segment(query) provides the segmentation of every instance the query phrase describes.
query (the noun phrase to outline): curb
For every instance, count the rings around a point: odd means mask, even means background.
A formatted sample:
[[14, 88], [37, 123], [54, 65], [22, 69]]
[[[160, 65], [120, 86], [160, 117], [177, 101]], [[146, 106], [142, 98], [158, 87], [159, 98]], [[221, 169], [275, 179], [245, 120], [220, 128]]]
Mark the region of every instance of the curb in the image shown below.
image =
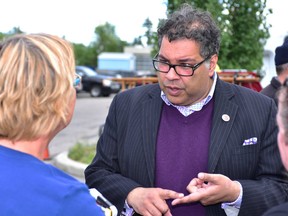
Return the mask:
[[52, 164], [58, 168], [76, 177], [77, 178], [84, 179], [84, 171], [88, 165], [89, 164], [86, 164], [79, 162], [73, 160], [68, 157], [68, 151], [65, 151], [61, 153], [52, 158]]

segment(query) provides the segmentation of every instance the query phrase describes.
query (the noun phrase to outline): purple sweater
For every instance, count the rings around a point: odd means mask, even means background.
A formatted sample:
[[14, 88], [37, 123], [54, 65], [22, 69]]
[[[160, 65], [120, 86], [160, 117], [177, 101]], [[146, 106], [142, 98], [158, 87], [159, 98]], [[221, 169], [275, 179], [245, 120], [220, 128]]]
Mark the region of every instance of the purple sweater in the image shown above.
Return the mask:
[[[213, 108], [213, 99], [199, 111], [193, 113], [185, 118], [175, 107], [164, 104], [159, 128], [156, 152], [156, 162], [155, 185], [157, 187], [174, 190], [188, 195], [186, 188], [190, 181], [200, 172], [207, 172], [208, 166], [208, 156]], [[205, 208], [199, 203], [194, 203], [187, 205], [170, 206], [171, 200], [168, 201], [173, 216], [194, 215], [200, 216], [205, 214]]]

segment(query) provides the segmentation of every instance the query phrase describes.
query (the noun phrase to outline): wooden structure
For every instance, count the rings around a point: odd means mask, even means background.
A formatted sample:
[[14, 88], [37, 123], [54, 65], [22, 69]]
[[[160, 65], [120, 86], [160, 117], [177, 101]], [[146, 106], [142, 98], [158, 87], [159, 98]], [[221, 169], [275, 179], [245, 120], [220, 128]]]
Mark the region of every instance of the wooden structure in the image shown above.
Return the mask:
[[112, 80], [120, 83], [121, 85], [121, 89], [122, 91], [128, 89], [133, 88], [137, 86], [142, 85], [154, 83], [156, 83], [158, 82], [158, 78], [156, 77], [125, 77], [121, 78], [112, 78]]
[[218, 75], [220, 79], [227, 82], [232, 83], [246, 87], [254, 90], [258, 92], [262, 90], [262, 87], [260, 83], [260, 78], [256, 73], [252, 72], [245, 72], [234, 70], [228, 71], [230, 70], [225, 70], [227, 71], [219, 72], [218, 71]]
[[[260, 84], [260, 77], [255, 74], [256, 73], [250, 72], [237, 72], [233, 71], [233, 72], [226, 71], [224, 72], [218, 72], [218, 75], [220, 79], [227, 82], [236, 84], [244, 86], [252, 89], [256, 91], [260, 91], [262, 88]], [[121, 85], [121, 89], [122, 91], [128, 89], [133, 88], [137, 86], [142, 85], [154, 83], [157, 83], [158, 81], [157, 77], [124, 77], [122, 78], [112, 78], [112, 80], [120, 83]]]

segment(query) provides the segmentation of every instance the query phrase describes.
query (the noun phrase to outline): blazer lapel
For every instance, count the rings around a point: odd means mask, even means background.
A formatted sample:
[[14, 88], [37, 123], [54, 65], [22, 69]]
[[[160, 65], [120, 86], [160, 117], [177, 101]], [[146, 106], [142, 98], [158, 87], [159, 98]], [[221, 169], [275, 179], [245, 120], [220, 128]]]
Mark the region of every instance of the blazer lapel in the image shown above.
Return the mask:
[[220, 157], [222, 151], [226, 144], [227, 139], [234, 122], [236, 114], [238, 109], [238, 105], [232, 102], [230, 98], [234, 97], [234, 92], [230, 85], [230, 84], [225, 83], [218, 78], [215, 90], [214, 97], [214, 110], [212, 124], [212, 128], [210, 144], [209, 149], [208, 172], [214, 173], [217, 163]]
[[154, 185], [155, 165], [155, 155], [157, 139], [158, 128], [160, 120], [161, 113], [163, 102], [160, 96], [160, 89], [158, 88], [157, 90], [153, 90], [149, 96], [148, 100], [143, 101], [141, 109], [142, 116], [141, 117], [143, 123], [142, 125], [143, 147], [144, 151], [144, 155], [146, 160], [148, 176], [149, 176], [150, 184], [152, 186]]

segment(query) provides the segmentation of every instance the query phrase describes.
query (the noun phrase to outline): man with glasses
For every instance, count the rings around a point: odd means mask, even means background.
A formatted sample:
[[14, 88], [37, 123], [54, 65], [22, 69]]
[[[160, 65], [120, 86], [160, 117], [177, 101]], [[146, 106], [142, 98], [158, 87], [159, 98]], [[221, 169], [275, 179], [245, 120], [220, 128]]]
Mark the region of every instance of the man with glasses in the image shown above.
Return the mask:
[[221, 81], [215, 72], [220, 45], [220, 32], [209, 13], [192, 8], [189, 4], [184, 4], [180, 9], [169, 16], [158, 28], [158, 39], [159, 51], [152, 61], [160, 83], [139, 87], [125, 91], [115, 96], [109, 110], [104, 129], [98, 143], [96, 156], [85, 171], [86, 182], [90, 188], [95, 187], [116, 206], [123, 215], [163, 215], [167, 216], [214, 215], [260, 215], [270, 207], [286, 201], [287, 197], [287, 183], [276, 142], [277, 128], [275, 124], [276, 108], [273, 100], [247, 88]]

